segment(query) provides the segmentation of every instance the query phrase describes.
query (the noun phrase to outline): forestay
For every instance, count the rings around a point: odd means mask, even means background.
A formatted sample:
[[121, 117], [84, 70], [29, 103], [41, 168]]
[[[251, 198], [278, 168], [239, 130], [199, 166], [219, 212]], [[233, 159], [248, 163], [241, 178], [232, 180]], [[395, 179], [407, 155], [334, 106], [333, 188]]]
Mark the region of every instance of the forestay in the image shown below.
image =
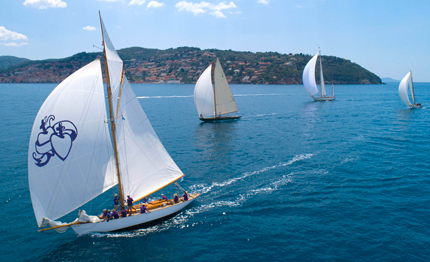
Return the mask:
[[216, 108], [215, 106], [216, 111], [216, 115], [222, 114], [226, 114], [239, 111], [226, 78], [223, 70], [221, 66], [218, 58], [217, 58], [215, 67], [214, 78], [215, 98]]
[[319, 53], [317, 53], [307, 64], [305, 67], [302, 78], [303, 78], [303, 83], [307, 92], [310, 96], [312, 96], [317, 93], [318, 93], [318, 89], [316, 84], [315, 75], [315, 71], [316, 63]]
[[214, 115], [214, 94], [211, 77], [212, 69], [212, 65], [209, 66], [202, 74], [198, 80], [195, 87], [194, 94], [194, 100], [197, 111], [200, 118], [200, 114], [204, 118], [212, 118]]
[[103, 36], [104, 41], [103, 41], [106, 53], [106, 57], [109, 69], [109, 76], [110, 84], [112, 95], [112, 104], [114, 117], [116, 117], [117, 103], [120, 90], [121, 83], [121, 79], [123, 67], [123, 62], [116, 51], [110, 39], [107, 31], [100, 16], [102, 28]]
[[139, 102], [126, 77], [125, 76], [120, 100], [118, 116], [116, 123], [116, 131], [121, 177], [125, 195], [130, 194], [135, 201], [156, 191], [182, 177], [183, 174], [168, 153], [157, 136]]
[[54, 220], [67, 214], [117, 184], [117, 179], [111, 141], [109, 135], [106, 113], [105, 97], [103, 86], [100, 61], [96, 59], [67, 78], [55, 88], [42, 105], [35, 119], [30, 138], [28, 156], [28, 170], [30, 193], [34, 211], [38, 225], [41, 226], [44, 217]]
[[409, 72], [402, 80], [399, 85], [399, 95], [402, 100], [406, 106], [413, 106], [410, 102], [408, 95], [409, 91], [408, 85], [411, 85], [411, 72]]

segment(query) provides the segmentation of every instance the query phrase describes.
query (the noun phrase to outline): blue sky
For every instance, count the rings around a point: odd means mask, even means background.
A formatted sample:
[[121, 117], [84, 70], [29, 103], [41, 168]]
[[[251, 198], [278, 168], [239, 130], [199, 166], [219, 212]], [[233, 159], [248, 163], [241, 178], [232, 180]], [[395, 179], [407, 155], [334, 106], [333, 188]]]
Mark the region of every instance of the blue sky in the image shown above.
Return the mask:
[[421, 82], [430, 82], [429, 48], [430, 44], [430, 1], [382, 0], [234, 0], [227, 1], [211, 0], [199, 1], [191, 0], [27, 0], [0, 0], [0, 55], [10, 55], [32, 59], [63, 58], [79, 52], [97, 52], [93, 45], [101, 45], [101, 37], [98, 12], [100, 10], [111, 39], [117, 49], [134, 46], [164, 49], [172, 47], [186, 46], [258, 52], [273, 51], [283, 53], [295, 53], [316, 54], [320, 46], [323, 55], [331, 55], [341, 57], [357, 63], [381, 77], [391, 77], [400, 80], [412, 69], [414, 81]]

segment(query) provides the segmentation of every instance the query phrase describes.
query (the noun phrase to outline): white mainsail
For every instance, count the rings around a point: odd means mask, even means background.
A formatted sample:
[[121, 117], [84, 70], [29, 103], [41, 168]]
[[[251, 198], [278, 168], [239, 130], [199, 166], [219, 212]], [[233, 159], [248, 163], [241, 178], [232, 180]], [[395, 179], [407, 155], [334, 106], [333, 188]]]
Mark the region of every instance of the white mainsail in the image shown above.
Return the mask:
[[303, 78], [303, 83], [307, 92], [311, 97], [317, 93], [318, 93], [318, 89], [316, 84], [315, 75], [315, 69], [317, 60], [319, 53], [317, 53], [307, 64], [305, 67], [302, 78]]
[[413, 106], [410, 102], [408, 95], [409, 91], [408, 85], [412, 84], [411, 83], [411, 72], [409, 72], [402, 80], [399, 85], [399, 95], [402, 100], [406, 106]]
[[119, 106], [118, 118], [115, 123], [117, 127], [116, 131], [122, 183], [125, 195], [130, 194], [135, 201], [156, 191], [181, 178], [183, 174], [168, 153], [162, 144], [149, 121], [136, 96], [127, 79], [128, 78], [124, 78], [123, 89], [121, 93], [121, 100]]
[[107, 63], [108, 65], [110, 84], [112, 95], [112, 103], [114, 118], [117, 110], [117, 103], [120, 90], [122, 72], [123, 70], [123, 62], [116, 51], [110, 39], [107, 31], [100, 16], [101, 27], [102, 25], [103, 39], [103, 43], [105, 48], [106, 56]]
[[223, 70], [221, 66], [218, 58], [217, 58], [215, 67], [214, 76], [215, 100], [216, 105], [215, 107], [216, 111], [215, 114], [217, 115], [222, 114], [226, 114], [235, 112], [239, 111], [226, 78]]
[[54, 220], [63, 216], [74, 210], [117, 184], [117, 179], [111, 141], [108, 128], [100, 61], [96, 60], [71, 75], [56, 87], [44, 102], [35, 119], [30, 138], [28, 156], [28, 170], [30, 193], [34, 211], [38, 225], [41, 226], [44, 217]]
[[326, 96], [326, 92], [324, 80], [323, 74], [322, 63], [322, 58], [320, 54], [320, 50], [319, 52], [320, 62], [320, 81], [321, 95], [322, 97]]
[[199, 117], [201, 116], [204, 118], [212, 118], [214, 115], [214, 94], [212, 82], [211, 77], [212, 69], [212, 65], [210, 65], [202, 74], [198, 80], [195, 87], [194, 94], [194, 100], [195, 104]]

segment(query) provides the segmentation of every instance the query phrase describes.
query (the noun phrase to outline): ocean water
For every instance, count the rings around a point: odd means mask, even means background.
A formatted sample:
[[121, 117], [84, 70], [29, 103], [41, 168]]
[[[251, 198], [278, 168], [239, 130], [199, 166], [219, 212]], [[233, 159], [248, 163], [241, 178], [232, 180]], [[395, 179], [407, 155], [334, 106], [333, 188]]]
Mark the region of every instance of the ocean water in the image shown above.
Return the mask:
[[[3, 212], [0, 230], [3, 240], [0, 248], [3, 261], [287, 261], [428, 261], [430, 256], [430, 165], [428, 159], [430, 147], [430, 83], [414, 83], [417, 100], [423, 104], [423, 109], [413, 110], [406, 108], [399, 98], [396, 84], [360, 86], [335, 86], [337, 100], [333, 102], [313, 102], [301, 86], [231, 85], [242, 117], [238, 122], [203, 123], [198, 119], [193, 100], [193, 85], [132, 85], [142, 106], [165, 147], [186, 176], [181, 185], [190, 192], [198, 192], [202, 195], [191, 205], [173, 218], [154, 227], [126, 232], [77, 236], [71, 228], [61, 235], [55, 232], [38, 233], [29, 194], [27, 174], [27, 156], [29, 136], [34, 119], [42, 103], [56, 84], [0, 84], [0, 104], [2, 109], [0, 168], [0, 207]], [[88, 213], [97, 214], [105, 207], [109, 207], [114, 189], [100, 196], [83, 207]], [[78, 214], [73, 212], [62, 219], [63, 222], [72, 221]], [[169, 195], [174, 193], [174, 187], [168, 187], [159, 192]]]

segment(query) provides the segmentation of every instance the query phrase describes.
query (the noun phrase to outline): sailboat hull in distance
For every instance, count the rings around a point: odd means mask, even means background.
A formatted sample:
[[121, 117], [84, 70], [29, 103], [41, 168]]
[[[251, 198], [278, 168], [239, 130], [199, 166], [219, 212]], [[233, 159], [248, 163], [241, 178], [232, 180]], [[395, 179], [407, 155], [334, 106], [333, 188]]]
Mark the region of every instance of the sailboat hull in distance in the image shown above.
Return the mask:
[[242, 117], [240, 116], [223, 116], [219, 117], [205, 118], [198, 118], [202, 121], [207, 122], [226, 121], [232, 121], [237, 120]]
[[331, 97], [333, 96], [327, 97], [317, 97], [313, 96], [311, 97], [315, 100], [313, 101], [334, 101], [336, 97]]
[[89, 223], [77, 224], [72, 226], [73, 230], [79, 235], [83, 235], [91, 233], [103, 233], [119, 231], [124, 231], [132, 229], [149, 227], [153, 226], [174, 216], [183, 209], [193, 202], [200, 194], [190, 194], [188, 201], [177, 203], [179, 204], [169, 205], [151, 210], [150, 209], [151, 213], [142, 214], [138, 213], [132, 215], [125, 218], [121, 218], [112, 220], [95, 223]]

